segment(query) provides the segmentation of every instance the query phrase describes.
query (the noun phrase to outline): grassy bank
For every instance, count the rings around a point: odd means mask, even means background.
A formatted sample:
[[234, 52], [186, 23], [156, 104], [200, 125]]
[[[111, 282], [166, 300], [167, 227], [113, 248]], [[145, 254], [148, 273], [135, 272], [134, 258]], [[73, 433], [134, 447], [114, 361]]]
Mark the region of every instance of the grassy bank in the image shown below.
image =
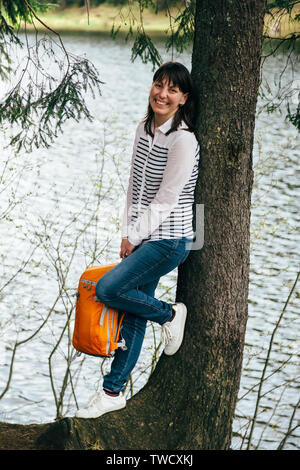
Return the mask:
[[[101, 5], [90, 9], [88, 18], [86, 7], [80, 8], [76, 7], [64, 9], [56, 8], [46, 14], [40, 15], [40, 18], [50, 27], [58, 32], [65, 33], [69, 32], [74, 33], [95, 33], [110, 34], [113, 24], [116, 28], [120, 25], [120, 33], [126, 35], [130, 24], [135, 28], [139, 22], [139, 11], [136, 5], [133, 5], [130, 10], [127, 8], [116, 7], [106, 4]], [[300, 33], [300, 22], [292, 21], [296, 14], [300, 15], [300, 5], [296, 5], [293, 10], [291, 19], [287, 14], [278, 13], [274, 12], [274, 16], [266, 15], [265, 22], [265, 33], [274, 38], [281, 38], [293, 33]], [[170, 25], [166, 12], [160, 12], [156, 15], [152, 9], [146, 9], [143, 14], [143, 19], [145, 31], [151, 36], [160, 37], [164, 36]], [[28, 25], [29, 30], [36, 28], [43, 31], [44, 27], [35, 19], [35, 26]], [[178, 11], [175, 7], [171, 12], [173, 16], [177, 16]]]
[[300, 34], [300, 21], [295, 21], [294, 19], [296, 15], [300, 15], [300, 4], [296, 4], [292, 10], [291, 15], [284, 13], [284, 14], [280, 11], [273, 10], [273, 15], [266, 15], [265, 20], [265, 34], [273, 38], [285, 38], [293, 34]]
[[[97, 33], [110, 34], [113, 26], [117, 29], [120, 25], [120, 34], [127, 34], [130, 24], [135, 29], [139, 21], [139, 11], [136, 6], [132, 6], [130, 10], [127, 8], [116, 7], [106, 4], [89, 9], [89, 17], [85, 7], [81, 8], [75, 7], [69, 8], [62, 10], [58, 8], [52, 10], [45, 14], [38, 15], [46, 24], [57, 32], [66, 33], [70, 32], [89, 33]], [[169, 20], [165, 12], [160, 12], [156, 15], [152, 9], [146, 9], [143, 15], [144, 30], [152, 36], [165, 36], [165, 32], [169, 27]], [[41, 31], [45, 28], [36, 19], [34, 25], [26, 25], [29, 30], [36, 28]]]

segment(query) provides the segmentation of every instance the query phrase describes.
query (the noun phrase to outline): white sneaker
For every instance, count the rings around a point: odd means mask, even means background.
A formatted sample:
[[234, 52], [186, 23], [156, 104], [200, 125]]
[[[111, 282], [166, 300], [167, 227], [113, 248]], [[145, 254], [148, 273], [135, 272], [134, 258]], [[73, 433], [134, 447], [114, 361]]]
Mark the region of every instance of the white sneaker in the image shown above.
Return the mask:
[[75, 412], [75, 416], [78, 418], [96, 418], [106, 413], [124, 408], [126, 405], [126, 399], [122, 393], [115, 397], [107, 395], [104, 391], [93, 395], [84, 408], [80, 409]]
[[164, 353], [167, 355], [172, 355], [176, 353], [182, 343], [187, 312], [186, 306], [182, 303], [178, 303], [173, 305], [173, 309], [175, 310], [175, 316], [172, 321], [166, 322], [162, 327], [165, 343]]

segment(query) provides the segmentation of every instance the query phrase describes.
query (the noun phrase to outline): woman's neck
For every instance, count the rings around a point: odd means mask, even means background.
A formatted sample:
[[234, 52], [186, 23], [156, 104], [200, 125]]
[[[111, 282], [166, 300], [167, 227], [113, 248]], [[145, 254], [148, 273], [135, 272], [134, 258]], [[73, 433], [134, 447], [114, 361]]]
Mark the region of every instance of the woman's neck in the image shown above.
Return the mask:
[[154, 133], [156, 129], [162, 125], [170, 119], [173, 115], [167, 116], [154, 115]]

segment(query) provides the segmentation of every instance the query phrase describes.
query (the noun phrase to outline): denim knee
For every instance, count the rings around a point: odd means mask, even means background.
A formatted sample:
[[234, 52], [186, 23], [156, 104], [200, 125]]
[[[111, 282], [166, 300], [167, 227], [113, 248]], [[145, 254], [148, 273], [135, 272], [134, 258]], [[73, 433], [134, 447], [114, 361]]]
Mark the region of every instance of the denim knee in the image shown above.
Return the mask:
[[109, 301], [116, 297], [116, 292], [114, 292], [112, 288], [111, 283], [109, 284], [102, 279], [100, 279], [97, 283], [95, 289], [95, 293], [98, 299], [104, 303], [109, 303]]

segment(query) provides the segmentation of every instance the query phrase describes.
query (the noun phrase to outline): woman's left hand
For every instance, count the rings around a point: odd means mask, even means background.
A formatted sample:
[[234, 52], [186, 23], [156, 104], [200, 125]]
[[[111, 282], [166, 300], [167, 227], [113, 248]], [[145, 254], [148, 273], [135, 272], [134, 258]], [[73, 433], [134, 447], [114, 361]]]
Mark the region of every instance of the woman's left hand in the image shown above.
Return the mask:
[[127, 238], [123, 238], [125, 239], [122, 239], [120, 251], [120, 257], [123, 258], [127, 257], [128, 256], [133, 252], [136, 247], [135, 245], [131, 244]]

